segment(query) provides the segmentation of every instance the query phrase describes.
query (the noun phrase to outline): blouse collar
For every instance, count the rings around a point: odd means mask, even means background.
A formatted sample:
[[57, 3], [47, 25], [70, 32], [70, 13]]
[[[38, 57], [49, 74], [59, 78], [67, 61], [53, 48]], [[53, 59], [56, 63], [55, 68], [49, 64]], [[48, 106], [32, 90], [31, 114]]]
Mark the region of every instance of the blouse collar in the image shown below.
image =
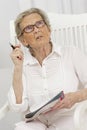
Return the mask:
[[[26, 50], [24, 50], [24, 66], [30, 64], [30, 65], [37, 64], [38, 61], [32, 56], [29, 50], [29, 49], [26, 48]], [[55, 53], [59, 56], [61, 56], [62, 55], [61, 46], [56, 46], [55, 42], [53, 45], [52, 43], [52, 53], [51, 51], [52, 54]]]

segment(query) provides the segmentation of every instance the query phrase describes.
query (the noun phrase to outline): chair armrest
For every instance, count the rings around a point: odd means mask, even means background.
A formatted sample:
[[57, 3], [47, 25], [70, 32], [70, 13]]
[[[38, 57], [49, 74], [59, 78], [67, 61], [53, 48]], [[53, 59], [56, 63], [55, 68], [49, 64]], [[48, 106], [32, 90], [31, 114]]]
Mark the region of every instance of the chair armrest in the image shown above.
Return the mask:
[[1, 108], [0, 109], [0, 120], [5, 116], [10, 109], [7, 101], [4, 106]]
[[76, 130], [86, 130], [87, 128], [87, 100], [84, 100], [86, 101], [81, 101], [83, 102], [79, 103], [75, 111], [74, 116], [74, 122]]

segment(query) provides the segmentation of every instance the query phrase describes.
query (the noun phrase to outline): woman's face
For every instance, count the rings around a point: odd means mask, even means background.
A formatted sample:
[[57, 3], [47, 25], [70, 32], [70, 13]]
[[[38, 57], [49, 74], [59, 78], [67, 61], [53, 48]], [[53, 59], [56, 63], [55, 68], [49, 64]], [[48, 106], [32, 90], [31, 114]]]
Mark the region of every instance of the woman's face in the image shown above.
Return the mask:
[[[25, 17], [24, 18], [20, 24], [21, 30], [23, 30], [22, 41], [23, 45], [26, 46], [28, 45], [32, 48], [38, 48], [44, 46], [44, 45], [49, 43], [50, 39], [50, 31], [49, 29], [40, 15], [36, 13], [32, 13], [34, 14], [31, 14]], [[30, 25], [34, 25], [35, 26], [30, 26]]]

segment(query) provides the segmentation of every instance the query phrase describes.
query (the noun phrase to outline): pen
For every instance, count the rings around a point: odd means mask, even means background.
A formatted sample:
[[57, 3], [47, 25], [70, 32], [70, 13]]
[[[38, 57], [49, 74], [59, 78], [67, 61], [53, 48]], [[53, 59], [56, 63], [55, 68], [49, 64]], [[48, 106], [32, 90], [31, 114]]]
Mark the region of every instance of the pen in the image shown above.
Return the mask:
[[10, 43], [10, 46], [12, 47], [13, 51], [16, 47]]
[[[20, 47], [12, 45], [9, 41], [9, 43], [13, 50], [18, 47], [18, 48]], [[16, 57], [20, 60], [22, 60], [22, 58], [18, 56]]]

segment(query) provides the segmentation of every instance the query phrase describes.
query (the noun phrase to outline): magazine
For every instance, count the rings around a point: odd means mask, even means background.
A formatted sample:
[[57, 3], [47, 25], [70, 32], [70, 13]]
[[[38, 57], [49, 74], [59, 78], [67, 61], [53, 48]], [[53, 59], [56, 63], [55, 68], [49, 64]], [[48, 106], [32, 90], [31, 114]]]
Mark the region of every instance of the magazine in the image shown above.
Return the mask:
[[62, 90], [60, 93], [59, 93], [45, 104], [36, 110], [25, 115], [25, 121], [28, 122], [33, 120], [39, 116], [41, 114], [51, 110], [51, 106], [52, 107], [59, 101], [57, 100], [62, 100], [64, 98], [64, 94]]

